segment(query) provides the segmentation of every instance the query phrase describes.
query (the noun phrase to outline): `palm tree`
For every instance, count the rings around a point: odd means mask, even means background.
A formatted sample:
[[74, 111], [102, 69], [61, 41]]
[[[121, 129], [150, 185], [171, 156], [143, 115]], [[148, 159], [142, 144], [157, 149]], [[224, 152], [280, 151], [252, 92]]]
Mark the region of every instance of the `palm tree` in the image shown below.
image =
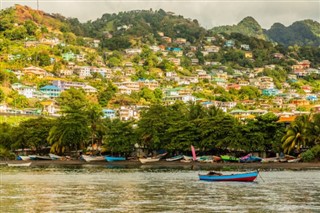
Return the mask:
[[309, 126], [307, 133], [308, 137], [307, 138], [310, 145], [315, 145], [320, 144], [320, 113], [316, 114], [314, 114], [312, 115], [312, 119]]
[[294, 149], [300, 150], [301, 147], [306, 146], [307, 138], [307, 134], [308, 128], [310, 121], [310, 115], [304, 115], [296, 118], [294, 122], [288, 127], [286, 135], [282, 138], [282, 149], [283, 147], [285, 153], [288, 153]]
[[99, 133], [103, 132], [104, 128], [102, 120], [103, 113], [101, 107], [98, 105], [91, 105], [87, 111], [86, 112], [87, 116], [91, 131], [91, 144], [92, 146], [97, 139], [100, 144], [97, 145], [101, 145], [102, 142], [102, 138], [100, 136], [99, 138]]
[[83, 148], [87, 145], [87, 141], [90, 131], [89, 131], [87, 118], [83, 115], [79, 114], [77, 115], [75, 114], [71, 116], [64, 116], [59, 118], [57, 124], [50, 129], [49, 135], [47, 139], [51, 145], [51, 151], [58, 153], [62, 153], [66, 151], [70, 151], [73, 149], [77, 151], [79, 148]]

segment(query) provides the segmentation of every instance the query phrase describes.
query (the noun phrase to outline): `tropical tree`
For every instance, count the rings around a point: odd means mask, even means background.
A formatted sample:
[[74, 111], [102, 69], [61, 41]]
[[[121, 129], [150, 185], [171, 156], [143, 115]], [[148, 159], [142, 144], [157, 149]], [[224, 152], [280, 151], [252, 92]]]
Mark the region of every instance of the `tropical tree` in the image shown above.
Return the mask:
[[56, 125], [52, 127], [49, 133], [48, 140], [51, 145], [51, 152], [62, 153], [66, 151], [76, 150], [85, 148], [88, 143], [90, 132], [92, 137], [97, 129], [97, 125], [99, 113], [100, 113], [97, 107], [93, 107], [88, 110], [88, 106], [89, 104], [83, 91], [73, 88], [63, 92], [57, 100], [63, 114], [57, 121]]
[[13, 129], [12, 126], [6, 123], [1, 123], [0, 126], [0, 158], [9, 158], [11, 157], [13, 153], [9, 150], [11, 150], [11, 146], [13, 142], [13, 136], [12, 138], [13, 133]]
[[14, 145], [13, 143], [13, 148], [32, 148], [36, 150], [36, 152], [38, 152], [42, 149], [48, 146], [47, 138], [49, 134], [50, 129], [52, 128], [55, 122], [55, 120], [42, 117], [39, 118], [26, 120], [20, 123], [18, 127], [15, 128], [15, 134], [13, 135]]
[[286, 134], [282, 139], [282, 149], [283, 147], [285, 153], [289, 153], [291, 151], [295, 149], [299, 150], [304, 146], [306, 146], [306, 134], [309, 122], [310, 117], [307, 115], [303, 115], [298, 117], [297, 117], [290, 125], [287, 130]]
[[71, 116], [63, 116], [58, 119], [56, 125], [51, 128], [49, 135], [47, 139], [51, 146], [51, 151], [55, 153], [63, 153], [67, 151], [71, 151], [73, 150], [77, 151], [84, 148], [88, 145], [88, 141], [90, 133], [89, 124], [87, 118], [84, 114], [74, 114]]
[[320, 113], [316, 113], [318, 114], [314, 114], [311, 116], [311, 120], [309, 124], [309, 128], [307, 130], [307, 139], [310, 145], [319, 145], [320, 143]]
[[138, 126], [137, 131], [140, 143], [141, 146], [146, 148], [150, 150], [156, 150], [161, 148], [165, 146], [165, 142], [164, 139], [165, 133], [168, 128], [169, 124], [169, 112], [167, 108], [167, 107], [160, 105], [154, 105], [147, 109], [141, 113], [141, 118], [138, 122]]
[[96, 142], [99, 144], [97, 145], [101, 145], [102, 143], [103, 134], [100, 134], [103, 132], [104, 128], [104, 126], [102, 121], [103, 111], [102, 113], [102, 108], [98, 105], [97, 105], [94, 104], [89, 106], [86, 112], [87, 117], [90, 128], [91, 136], [91, 145], [92, 145]]
[[126, 121], [122, 122], [121, 120], [117, 119], [113, 120], [107, 119], [104, 121], [107, 131], [106, 130], [107, 133], [104, 142], [104, 146], [106, 150], [111, 152], [114, 153], [122, 153], [126, 155], [131, 153], [132, 152], [137, 141], [137, 139], [134, 128], [133, 127], [133, 122], [131, 121]]
[[58, 103], [61, 107], [61, 112], [66, 115], [66, 114], [79, 113], [83, 113], [88, 105], [88, 101], [86, 98], [84, 91], [79, 89], [73, 88], [71, 88], [66, 91], [62, 92], [59, 98], [57, 98], [57, 101]]

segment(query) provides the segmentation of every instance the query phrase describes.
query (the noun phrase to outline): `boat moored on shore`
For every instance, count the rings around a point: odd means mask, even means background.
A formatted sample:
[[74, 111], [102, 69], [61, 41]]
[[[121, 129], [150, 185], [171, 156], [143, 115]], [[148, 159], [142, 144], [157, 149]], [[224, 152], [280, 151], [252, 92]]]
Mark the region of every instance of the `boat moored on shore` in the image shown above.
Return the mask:
[[156, 162], [160, 160], [160, 158], [139, 158], [139, 160], [142, 164]]
[[124, 157], [119, 157], [109, 156], [105, 156], [105, 160], [109, 162], [120, 161], [124, 161], [127, 159]]
[[105, 157], [103, 156], [96, 156], [84, 155], [84, 154], [80, 156], [84, 159], [82, 160], [85, 160], [86, 162], [101, 161], [105, 161]]
[[8, 163], [6, 164], [10, 167], [28, 167], [33, 163], [31, 162], [27, 163]]

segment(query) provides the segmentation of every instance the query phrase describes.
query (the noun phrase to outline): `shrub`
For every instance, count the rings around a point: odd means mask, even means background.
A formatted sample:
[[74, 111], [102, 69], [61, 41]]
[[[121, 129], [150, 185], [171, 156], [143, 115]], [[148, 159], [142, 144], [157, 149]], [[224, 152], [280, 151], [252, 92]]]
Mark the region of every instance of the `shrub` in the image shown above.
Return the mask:
[[315, 158], [320, 158], [320, 145], [315, 145], [317, 146], [314, 146], [311, 150]]
[[314, 154], [313, 154], [312, 150], [307, 150], [307, 151], [301, 154], [302, 160], [305, 162], [310, 162], [314, 160], [315, 158]]
[[11, 159], [9, 160], [15, 159], [15, 157], [14, 153], [13, 153], [10, 151], [2, 147], [0, 147], [0, 159], [5, 160]]

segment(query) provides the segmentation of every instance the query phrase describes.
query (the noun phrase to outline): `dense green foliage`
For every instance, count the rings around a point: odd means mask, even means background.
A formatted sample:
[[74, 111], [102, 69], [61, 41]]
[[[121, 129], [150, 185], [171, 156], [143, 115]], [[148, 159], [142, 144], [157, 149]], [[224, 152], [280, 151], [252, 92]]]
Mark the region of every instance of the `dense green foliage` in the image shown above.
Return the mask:
[[318, 47], [320, 44], [320, 25], [317, 21], [309, 20], [298, 21], [287, 27], [282, 24], [278, 23], [273, 24], [269, 30], [262, 29], [255, 19], [251, 17], [246, 17], [240, 22], [236, 25], [228, 26], [223, 26], [215, 27], [210, 31], [213, 33], [224, 33], [229, 34], [236, 33], [265, 40], [271, 40], [285, 46], [293, 46], [293, 45]]
[[[177, 38], [186, 38], [188, 41], [193, 43], [200, 40], [205, 34], [205, 30], [199, 26], [197, 20], [190, 21], [180, 16], [172, 15], [160, 9], [159, 11], [145, 10], [122, 12], [115, 14], [105, 14], [99, 19], [82, 24], [74, 19], [66, 19], [72, 26], [71, 30], [78, 35], [99, 38], [104, 38], [107, 33], [111, 33], [114, 37], [110, 39], [106, 39], [103, 43], [103, 46], [112, 49], [119, 49], [128, 47], [129, 38], [136, 37], [145, 37], [146, 44], [149, 42], [153, 44], [161, 39], [157, 32], [162, 32], [166, 35], [174, 39]], [[151, 35], [148, 38], [147, 35]]]
[[223, 26], [215, 27], [212, 29], [210, 30], [214, 33], [225, 33], [229, 34], [234, 33], [238, 33], [252, 37], [260, 38], [261, 39], [265, 39], [266, 37], [263, 31], [263, 30], [259, 24], [254, 18], [250, 17], [246, 17], [236, 25], [228, 26]]
[[67, 109], [62, 116], [57, 119], [36, 118], [21, 122], [19, 126], [13, 127], [7, 124], [0, 124], [0, 145], [5, 157], [12, 150], [20, 148], [31, 148], [39, 151], [51, 144], [51, 151], [60, 154], [85, 148], [94, 144], [103, 145], [106, 151], [130, 156], [137, 146], [150, 151], [165, 149], [171, 153], [180, 152], [189, 152], [191, 144], [204, 153], [211, 153], [220, 154], [228, 152], [228, 150], [241, 151], [242, 154], [255, 151], [268, 152], [279, 152], [283, 150], [288, 153], [311, 147], [313, 157], [319, 157], [319, 139], [320, 114], [299, 117], [285, 130], [284, 123], [277, 123], [278, 117], [271, 113], [256, 117], [256, 119], [242, 122], [214, 107], [205, 108], [198, 104], [185, 104], [178, 102], [171, 106], [153, 105], [143, 111], [139, 122], [102, 119], [101, 108], [91, 104], [86, 99], [82, 99], [81, 107], [79, 100], [82, 91], [68, 91], [62, 96], [68, 99], [61, 99], [63, 108]]
[[308, 149], [309, 151], [304, 156], [307, 160], [312, 160], [320, 157], [319, 147], [320, 141], [320, 115], [318, 112], [317, 114], [303, 115], [296, 118], [295, 121], [290, 124], [287, 128], [286, 135], [283, 136], [282, 140], [283, 144], [282, 146], [285, 152], [289, 153], [295, 150], [299, 152], [302, 149]]
[[266, 35], [271, 39], [276, 42], [280, 43], [286, 46], [294, 45], [305, 46], [312, 46], [316, 47], [320, 45], [320, 32], [319, 34], [320, 25], [319, 23], [311, 20], [306, 20], [304, 21], [298, 21], [287, 27], [281, 24], [277, 23], [273, 25], [270, 29], [266, 31]]

